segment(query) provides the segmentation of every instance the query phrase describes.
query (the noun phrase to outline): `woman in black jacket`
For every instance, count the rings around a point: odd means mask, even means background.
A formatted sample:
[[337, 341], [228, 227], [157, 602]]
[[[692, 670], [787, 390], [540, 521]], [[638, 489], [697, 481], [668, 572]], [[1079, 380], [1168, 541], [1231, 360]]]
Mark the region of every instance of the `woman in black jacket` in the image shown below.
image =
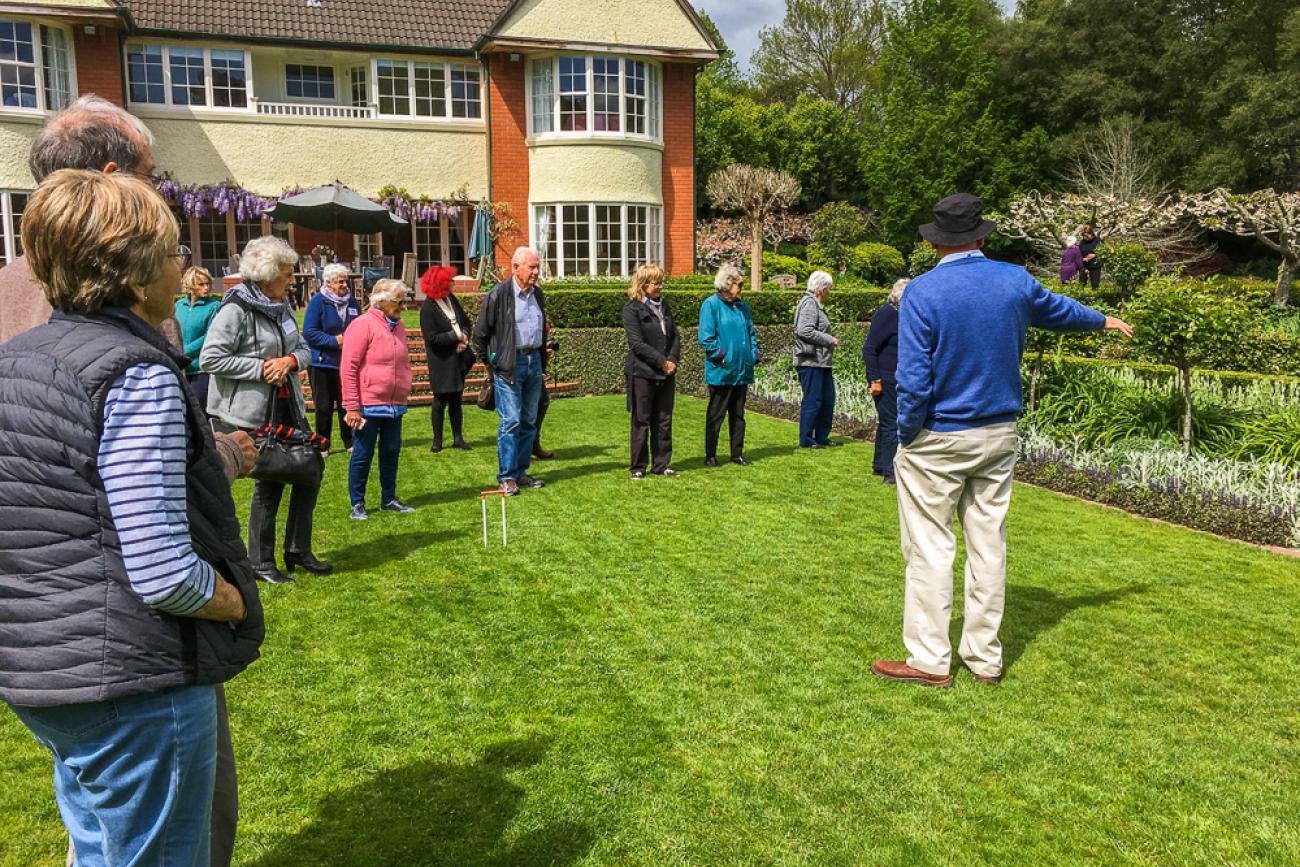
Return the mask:
[[886, 484], [895, 484], [894, 461], [898, 446], [896, 387], [895, 373], [897, 365], [899, 308], [903, 294], [910, 281], [903, 279], [895, 282], [886, 304], [882, 305], [871, 318], [870, 326], [862, 352], [871, 394], [876, 407], [878, 420], [873, 459], [873, 473], [882, 477]]
[[443, 447], [444, 411], [450, 418], [454, 449], [470, 450], [463, 437], [462, 422], [462, 396], [465, 384], [465, 376], [474, 363], [473, 351], [469, 348], [472, 326], [466, 313], [450, 289], [456, 270], [432, 265], [421, 278], [420, 287], [429, 300], [421, 306], [420, 317], [421, 330], [425, 344], [430, 386], [434, 394], [432, 413], [432, 452], [440, 452]]
[[629, 299], [623, 310], [623, 320], [629, 351], [625, 365], [631, 414], [631, 478], [640, 480], [645, 475], [648, 451], [653, 454], [652, 472], [664, 476], [676, 476], [677, 472], [670, 469], [672, 416], [675, 386], [675, 373], [680, 356], [680, 341], [678, 331], [662, 296], [664, 272], [654, 264], [644, 264], [638, 267], [628, 292]]

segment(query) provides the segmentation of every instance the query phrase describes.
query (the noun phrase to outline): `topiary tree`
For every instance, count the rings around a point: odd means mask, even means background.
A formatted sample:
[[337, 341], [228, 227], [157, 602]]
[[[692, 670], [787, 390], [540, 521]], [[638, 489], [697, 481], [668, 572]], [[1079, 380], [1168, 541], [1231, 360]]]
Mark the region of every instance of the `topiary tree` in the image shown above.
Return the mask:
[[939, 256], [934, 247], [924, 240], [918, 242], [909, 255], [908, 274], [914, 277], [933, 269], [939, 263]]
[[1157, 256], [1139, 243], [1114, 243], [1108, 242], [1100, 246], [1097, 251], [1107, 281], [1122, 292], [1132, 292], [1154, 275], [1157, 264]]
[[809, 250], [809, 262], [843, 274], [847, 267], [851, 248], [865, 239], [870, 227], [870, 220], [866, 213], [845, 202], [829, 202], [812, 215], [813, 238]]
[[741, 164], [735, 164], [710, 175], [707, 185], [707, 195], [719, 208], [740, 213], [749, 226], [751, 234], [751, 288], [758, 291], [762, 284], [762, 254], [765, 220], [769, 214], [784, 209], [797, 199], [801, 191], [799, 183], [788, 173]]
[[887, 286], [906, 274], [906, 265], [902, 253], [890, 245], [870, 242], [864, 242], [852, 247], [848, 254], [848, 270], [852, 273], [879, 285]]
[[1151, 280], [1125, 305], [1126, 317], [1133, 325], [1133, 338], [1139, 351], [1152, 360], [1177, 368], [1183, 396], [1184, 410], [1181, 436], [1184, 453], [1190, 455], [1192, 447], [1193, 404], [1191, 369], [1223, 354], [1250, 325], [1251, 311], [1238, 299], [1212, 293], [1203, 282], [1164, 277]]

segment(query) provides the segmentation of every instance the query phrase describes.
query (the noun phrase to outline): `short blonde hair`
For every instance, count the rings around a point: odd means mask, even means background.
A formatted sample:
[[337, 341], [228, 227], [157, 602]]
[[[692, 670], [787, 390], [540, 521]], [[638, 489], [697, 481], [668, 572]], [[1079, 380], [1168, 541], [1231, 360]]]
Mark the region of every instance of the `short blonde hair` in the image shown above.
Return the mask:
[[714, 285], [716, 290], [721, 291], [725, 289], [737, 280], [743, 280], [743, 276], [740, 270], [734, 264], [726, 263], [720, 267], [715, 276]]
[[638, 266], [635, 272], [627, 293], [629, 300], [643, 301], [645, 297], [645, 287], [650, 284], [663, 281], [665, 276], [663, 269], [658, 265], [651, 263], [645, 263]]
[[192, 298], [193, 296], [195, 285], [200, 278], [206, 278], [211, 286], [214, 284], [213, 276], [210, 271], [201, 266], [191, 266], [183, 274], [181, 280], [181, 289]]
[[53, 308], [67, 312], [95, 313], [106, 306], [130, 307], [140, 300], [140, 289], [160, 278], [166, 256], [176, 253], [180, 229], [167, 204], [148, 182], [127, 173], [104, 174], [95, 170], [65, 169], [52, 173], [37, 189], [28, 204], [22, 220], [22, 241], [31, 273], [44, 289], [45, 297]]
[[369, 297], [369, 302], [371, 307], [380, 302], [395, 301], [405, 301], [408, 291], [407, 286], [398, 279], [387, 278], [376, 281]]
[[240, 256], [239, 271], [241, 279], [255, 283], [271, 283], [280, 277], [280, 268], [285, 265], [296, 267], [299, 261], [298, 253], [285, 241], [273, 236], [260, 236], [249, 240]]

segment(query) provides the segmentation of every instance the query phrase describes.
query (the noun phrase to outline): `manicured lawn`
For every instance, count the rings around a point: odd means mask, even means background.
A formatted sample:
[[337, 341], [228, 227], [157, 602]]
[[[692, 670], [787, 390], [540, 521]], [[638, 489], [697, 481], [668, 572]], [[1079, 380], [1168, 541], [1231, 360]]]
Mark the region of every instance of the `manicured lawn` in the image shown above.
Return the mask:
[[[409, 416], [399, 491], [419, 512], [347, 521], [344, 458], [331, 458], [318, 519], [317, 552], [339, 566], [338, 574], [265, 589], [269, 628], [263, 659], [229, 686], [243, 813], [238, 862], [245, 865], [598, 864], [1300, 864], [1300, 562], [1030, 489], [1018, 487], [1010, 524], [1010, 585], [1003, 633], [1010, 668], [1003, 686], [983, 687], [963, 672], [951, 691], [886, 684], [868, 673], [873, 658], [901, 654], [902, 569], [893, 492], [869, 477], [870, 446], [798, 452], [793, 425], [750, 414], [750, 467], [701, 468], [703, 403], [682, 398], [676, 415], [679, 479], [629, 480], [623, 398], [563, 400], [554, 404], [544, 439], [561, 457], [536, 469], [552, 484], [509, 501], [510, 547], [483, 547], [476, 493], [493, 481], [495, 416], [467, 408], [472, 452], [428, 453], [427, 412]], [[48, 760], [10, 713], [0, 714], [0, 864], [61, 864], [62, 833], [50, 791]]]

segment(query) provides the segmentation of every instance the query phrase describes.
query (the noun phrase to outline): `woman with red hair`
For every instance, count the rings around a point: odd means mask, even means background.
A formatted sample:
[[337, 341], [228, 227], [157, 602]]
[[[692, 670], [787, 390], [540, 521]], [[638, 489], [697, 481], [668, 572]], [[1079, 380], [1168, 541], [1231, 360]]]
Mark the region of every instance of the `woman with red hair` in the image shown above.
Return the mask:
[[474, 363], [473, 351], [469, 347], [472, 325], [462, 306], [450, 290], [456, 272], [452, 267], [430, 266], [421, 278], [419, 287], [429, 300], [421, 306], [420, 323], [426, 351], [430, 385], [434, 395], [432, 414], [432, 452], [442, 451], [444, 413], [450, 417], [454, 448], [469, 450], [462, 433], [462, 398], [466, 374]]

